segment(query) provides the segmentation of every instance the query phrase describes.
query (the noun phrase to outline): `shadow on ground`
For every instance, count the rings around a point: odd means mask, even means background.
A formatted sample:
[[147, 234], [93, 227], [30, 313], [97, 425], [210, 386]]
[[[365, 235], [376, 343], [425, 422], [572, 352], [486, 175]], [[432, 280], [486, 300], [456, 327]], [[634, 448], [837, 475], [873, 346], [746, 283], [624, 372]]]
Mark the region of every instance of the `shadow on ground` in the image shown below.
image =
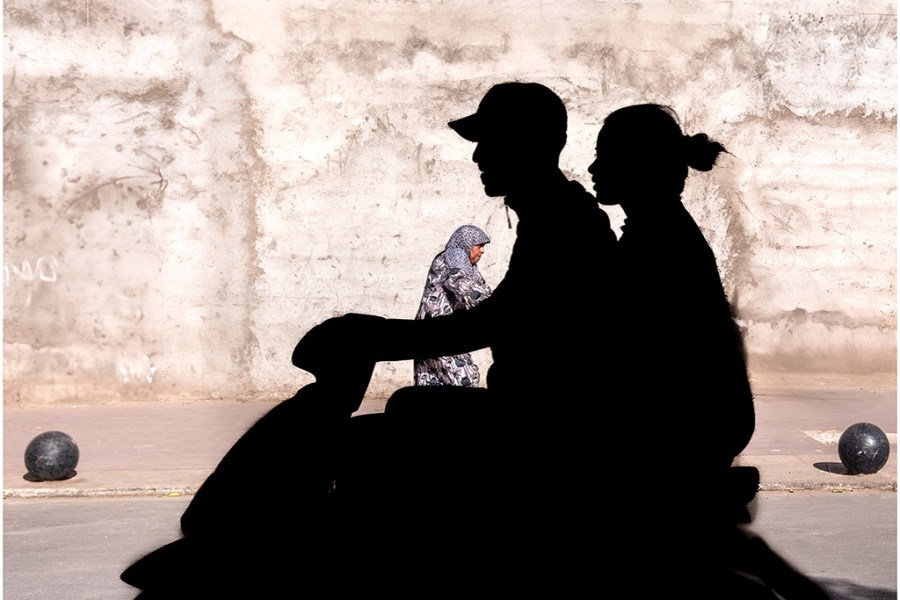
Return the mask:
[[849, 471], [841, 462], [818, 462], [814, 463], [814, 467], [822, 471], [842, 475], [850, 475]]
[[897, 591], [884, 588], [867, 587], [845, 580], [834, 580], [820, 579], [816, 581], [824, 588], [833, 600], [897, 600]]

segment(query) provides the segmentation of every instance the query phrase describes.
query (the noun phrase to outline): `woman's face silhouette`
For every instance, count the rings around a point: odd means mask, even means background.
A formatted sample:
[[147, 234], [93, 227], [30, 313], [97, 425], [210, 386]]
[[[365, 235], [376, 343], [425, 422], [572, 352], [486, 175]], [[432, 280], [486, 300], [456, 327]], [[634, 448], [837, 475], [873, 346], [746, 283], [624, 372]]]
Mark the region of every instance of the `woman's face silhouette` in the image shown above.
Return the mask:
[[587, 168], [592, 177], [593, 186], [598, 202], [607, 206], [619, 204], [627, 196], [629, 184], [634, 179], [629, 172], [628, 162], [625, 151], [616, 142], [612, 133], [604, 126], [598, 135], [595, 161]]
[[683, 135], [672, 115], [659, 105], [636, 105], [613, 112], [606, 118], [597, 138], [596, 158], [589, 168], [598, 202], [604, 205], [620, 205], [626, 215], [655, 208], [657, 200], [680, 197], [688, 171], [683, 152]]

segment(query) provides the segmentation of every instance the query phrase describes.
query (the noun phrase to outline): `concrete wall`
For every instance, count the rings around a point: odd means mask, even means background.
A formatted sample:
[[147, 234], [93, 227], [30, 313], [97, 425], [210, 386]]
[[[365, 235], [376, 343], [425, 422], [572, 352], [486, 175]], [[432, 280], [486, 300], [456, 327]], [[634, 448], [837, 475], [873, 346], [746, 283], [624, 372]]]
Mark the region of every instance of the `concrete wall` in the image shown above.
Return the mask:
[[[502, 277], [513, 237], [500, 201], [483, 196], [468, 144], [446, 127], [447, 120], [468, 114], [491, 84], [510, 79], [539, 80], [560, 93], [570, 109], [570, 133], [562, 164], [570, 176], [587, 184], [595, 136], [606, 113], [623, 105], [654, 100], [675, 107], [689, 133], [707, 132], [733, 152], [712, 173], [692, 175], [684, 200], [709, 237], [746, 330], [754, 371], [894, 372], [896, 360], [896, 5], [888, 1], [494, 1], [158, 0], [147, 2], [7, 0], [4, 5], [4, 389], [6, 402], [88, 401], [92, 399], [282, 397], [311, 379], [288, 362], [293, 345], [308, 328], [325, 318], [352, 310], [406, 318], [415, 313], [428, 264], [458, 224], [477, 223], [493, 237], [481, 267], [492, 284]], [[380, 364], [370, 392], [376, 395], [411, 381], [410, 362]], [[616, 227], [623, 215], [611, 208]]]

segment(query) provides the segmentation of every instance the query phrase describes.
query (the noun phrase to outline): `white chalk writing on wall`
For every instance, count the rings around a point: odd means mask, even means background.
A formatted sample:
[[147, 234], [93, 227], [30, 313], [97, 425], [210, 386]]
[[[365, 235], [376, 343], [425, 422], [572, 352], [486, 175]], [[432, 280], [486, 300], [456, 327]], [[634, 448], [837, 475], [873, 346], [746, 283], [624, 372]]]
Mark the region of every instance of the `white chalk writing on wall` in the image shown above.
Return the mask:
[[19, 266], [11, 262], [6, 262], [3, 267], [4, 281], [5, 286], [9, 286], [11, 279], [26, 281], [38, 281], [48, 283], [56, 282], [58, 277], [58, 262], [56, 258], [51, 256], [42, 256], [35, 259], [33, 268], [30, 260], [23, 260]]

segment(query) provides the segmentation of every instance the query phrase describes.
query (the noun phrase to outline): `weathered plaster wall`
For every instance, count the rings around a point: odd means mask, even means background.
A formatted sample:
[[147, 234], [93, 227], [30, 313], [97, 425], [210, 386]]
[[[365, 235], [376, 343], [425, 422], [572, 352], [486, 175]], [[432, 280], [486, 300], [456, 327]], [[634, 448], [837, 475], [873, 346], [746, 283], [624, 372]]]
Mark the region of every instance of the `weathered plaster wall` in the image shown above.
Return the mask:
[[[490, 282], [500, 281], [513, 238], [501, 203], [484, 197], [471, 158], [473, 147], [445, 127], [448, 120], [470, 113], [491, 84], [512, 78], [542, 81], [564, 97], [570, 112], [569, 142], [561, 160], [567, 173], [587, 184], [594, 140], [604, 115], [622, 105], [650, 100], [672, 105], [690, 132], [708, 132], [733, 152], [711, 173], [693, 175], [684, 198], [716, 249], [723, 275], [746, 330], [753, 370], [893, 371], [896, 358], [896, 6], [888, 1], [713, 2], [481, 1], [266, 1], [208, 0], [139, 2], [10, 0], [4, 3], [4, 386], [6, 402], [159, 397], [281, 397], [311, 379], [288, 363], [291, 348], [305, 330], [327, 317], [352, 310], [406, 318], [414, 314], [429, 261], [459, 223], [477, 223], [494, 238], [481, 265]], [[410, 363], [380, 364], [371, 391], [376, 395], [410, 381]], [[616, 226], [623, 215], [609, 210]]]

